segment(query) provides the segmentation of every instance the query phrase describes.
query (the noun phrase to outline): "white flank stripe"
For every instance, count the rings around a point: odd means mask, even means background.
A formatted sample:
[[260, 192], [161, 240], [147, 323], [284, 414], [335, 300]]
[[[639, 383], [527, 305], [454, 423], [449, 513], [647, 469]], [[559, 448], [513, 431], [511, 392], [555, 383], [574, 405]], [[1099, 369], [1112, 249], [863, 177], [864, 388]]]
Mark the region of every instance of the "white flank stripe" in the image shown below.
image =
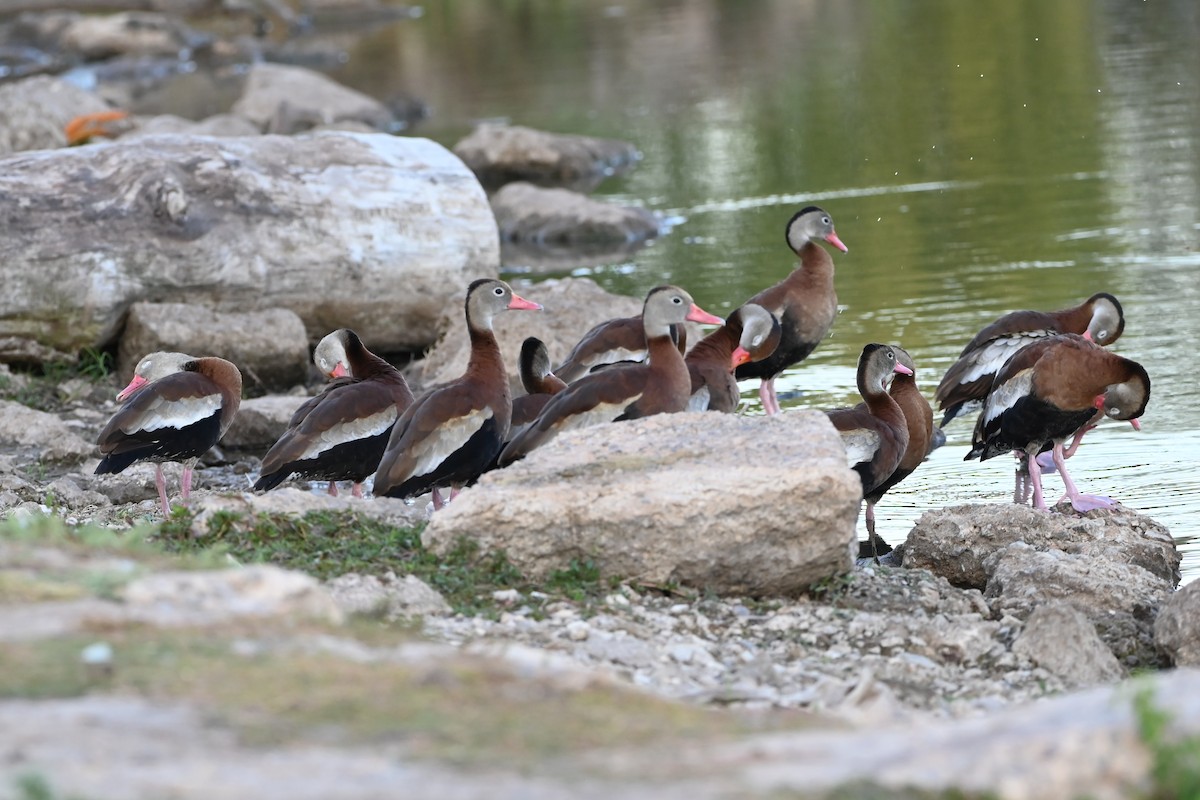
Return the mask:
[[857, 429], [852, 431], [841, 432], [842, 443], [846, 450], [848, 464], [852, 469], [856, 464], [872, 460], [880, 444], [880, 436], [877, 431], [866, 429]]
[[452, 454], [463, 446], [494, 414], [489, 407], [475, 411], [468, 415], [451, 420], [425, 439], [413, 444], [410, 453], [414, 463], [412, 475], [419, 476], [431, 473]]
[[1030, 394], [1032, 385], [1033, 369], [1029, 368], [1018, 373], [993, 390], [988, 396], [984, 413], [986, 422], [990, 423], [1005, 411], [1013, 407], [1021, 398]]
[[169, 401], [159, 398], [137, 419], [131, 422], [128, 427], [122, 428], [124, 433], [131, 434], [137, 431], [153, 431], [165, 428], [181, 429], [211, 416], [221, 408], [222, 396], [217, 394], [174, 401]]
[[578, 429], [616, 420], [623, 413], [627, 406], [639, 400], [643, 395], [639, 394], [617, 403], [600, 404], [582, 413], [571, 415], [556, 422], [553, 427], [558, 432]]
[[396, 408], [393, 407], [366, 417], [339, 424], [322, 433], [299, 458], [304, 459], [311, 459], [339, 445], [368, 438], [383, 433], [395, 422], [398, 415]]

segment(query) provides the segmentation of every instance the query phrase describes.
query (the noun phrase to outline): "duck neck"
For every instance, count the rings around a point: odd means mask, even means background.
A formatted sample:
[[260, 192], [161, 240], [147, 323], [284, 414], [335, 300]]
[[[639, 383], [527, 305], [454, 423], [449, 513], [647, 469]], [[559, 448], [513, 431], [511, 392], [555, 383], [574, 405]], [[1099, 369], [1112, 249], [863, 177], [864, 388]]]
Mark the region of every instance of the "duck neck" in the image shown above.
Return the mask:
[[728, 367], [732, 355], [739, 342], [741, 335], [740, 326], [734, 326], [728, 322], [719, 328], [696, 344], [686, 356], [686, 363], [693, 364], [709, 363], [718, 364]]

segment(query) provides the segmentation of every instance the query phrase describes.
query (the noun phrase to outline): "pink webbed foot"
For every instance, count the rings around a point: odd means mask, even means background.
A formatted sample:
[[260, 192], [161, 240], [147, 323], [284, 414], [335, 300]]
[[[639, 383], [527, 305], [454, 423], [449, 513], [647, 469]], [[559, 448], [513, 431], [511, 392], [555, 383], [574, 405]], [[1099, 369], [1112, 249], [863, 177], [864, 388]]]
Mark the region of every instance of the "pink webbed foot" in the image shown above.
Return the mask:
[[330, 480], [328, 487], [328, 494], [333, 497], [338, 497], [338, 489], [336, 481]]
[[1086, 494], [1079, 494], [1070, 498], [1072, 507], [1076, 512], [1083, 513], [1094, 510], [1111, 508], [1117, 505], [1117, 501], [1105, 496], [1092, 495]]

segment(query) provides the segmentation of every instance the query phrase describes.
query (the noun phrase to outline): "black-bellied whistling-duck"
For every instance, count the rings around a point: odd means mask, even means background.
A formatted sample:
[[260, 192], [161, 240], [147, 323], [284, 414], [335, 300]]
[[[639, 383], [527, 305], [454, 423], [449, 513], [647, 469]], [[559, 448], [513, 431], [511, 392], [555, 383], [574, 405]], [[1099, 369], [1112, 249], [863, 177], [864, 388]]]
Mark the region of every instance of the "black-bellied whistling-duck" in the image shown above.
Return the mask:
[[[642, 315], [632, 317], [616, 318], [596, 325], [585, 334], [555, 371], [559, 378], [569, 384], [594, 371], [615, 365], [645, 362], [647, 355], [647, 342]], [[681, 354], [687, 353], [687, 333], [685, 325], [672, 326], [671, 333]]]
[[1125, 325], [1121, 303], [1111, 294], [1098, 292], [1076, 307], [1050, 312], [1023, 310], [1006, 314], [984, 328], [965, 346], [958, 359], [947, 371], [935, 391], [935, 400], [944, 414], [940, 427], [944, 427], [953, 420], [979, 409], [986, 396], [1000, 367], [1020, 349], [1048, 337], [1066, 333], [1081, 335], [1104, 347], [1116, 341], [1122, 333]]
[[901, 347], [893, 346], [898, 362], [909, 369], [909, 373], [897, 372], [891, 382], [889, 393], [903, 412], [909, 440], [896, 467], [888, 477], [865, 494], [868, 541], [860, 543], [859, 557], [874, 557], [889, 552], [893, 549], [876, 533], [875, 506], [886, 492], [912, 473], [928, 456], [934, 445], [934, 427], [932, 407], [920, 391], [916, 383], [915, 365], [909, 353]]
[[509, 433], [513, 402], [503, 359], [493, 331], [493, 317], [508, 309], [538, 310], [541, 306], [517, 296], [506, 282], [491, 279], [473, 281], [466, 294], [465, 310], [472, 351], [464, 375], [422, 395], [401, 415], [392, 432], [375, 476], [374, 493], [380, 495], [406, 498], [432, 491], [435, 510], [443, 505], [438, 488], [449, 487], [452, 495], [462, 486], [476, 479], [494, 461]]
[[760, 396], [765, 413], [778, 413], [779, 406], [774, 387], [775, 378], [785, 369], [805, 359], [829, 332], [837, 313], [837, 299], [834, 286], [834, 264], [829, 254], [817, 241], [826, 241], [843, 252], [849, 251], [835, 232], [834, 224], [828, 213], [816, 206], [808, 206], [796, 213], [786, 225], [786, 242], [801, 261], [784, 280], [750, 298], [747, 302], [762, 306], [779, 320], [782, 327], [782, 338], [774, 352], [762, 361], [745, 363], [736, 369], [736, 379], [757, 378], [761, 379]]
[[513, 399], [511, 432], [515, 433], [537, 417], [553, 395], [566, 388], [567, 384], [551, 370], [548, 352], [544, 343], [536, 337], [528, 337], [522, 344], [518, 360], [519, 374], [526, 394]]
[[685, 290], [672, 286], [659, 286], [649, 292], [644, 302], [643, 317], [650, 363], [616, 366], [585, 376], [554, 396], [539, 416], [507, 445], [498, 462], [503, 466], [521, 458], [562, 431], [612, 421], [640, 418], [654, 414], [678, 412], [686, 409], [690, 394], [691, 380], [684, 360], [671, 336], [671, 325], [691, 321], [710, 324], [722, 324], [723, 320], [700, 309]]
[[688, 410], [711, 410], [729, 413], [736, 411], [740, 402], [740, 395], [733, 371], [740, 364], [765, 358], [773, 352], [781, 337], [781, 326], [774, 316], [758, 305], [748, 303], [736, 309], [726, 319], [725, 324], [696, 344], [685, 358], [691, 379], [691, 394]]
[[256, 490], [271, 490], [293, 474], [312, 480], [328, 480], [330, 494], [337, 495], [336, 480], [352, 480], [352, 495], [362, 497], [361, 483], [377, 469], [395, 421], [414, 399], [406, 381], [396, 368], [367, 349], [355, 332], [341, 328], [322, 339], [314, 353], [314, 362], [331, 376], [345, 375], [298, 409], [288, 428], [263, 458]]
[[841, 436], [849, 464], [860, 476], [864, 497], [873, 491], [895, 471], [908, 445], [908, 430], [903, 411], [887, 390], [888, 381], [895, 374], [911, 374], [911, 370], [899, 361], [895, 349], [888, 345], [873, 343], [865, 346], [860, 355], [857, 372], [857, 385], [865, 403], [851, 408], [842, 408], [825, 412]]
[[1129, 421], [1136, 429], [1150, 397], [1150, 379], [1145, 369], [1136, 362], [1110, 352], [1083, 337], [1070, 333], [1044, 339], [1021, 349], [998, 370], [974, 430], [972, 448], [964, 459], [987, 459], [1013, 450], [1024, 454], [1033, 493], [1033, 506], [1046, 510], [1037, 455], [1049, 448], [1074, 509], [1081, 512], [1113, 505], [1112, 499], [1081, 494], [1065, 469], [1063, 441], [1095, 421], [1098, 410], [1109, 418]]
[[232, 422], [240, 405], [242, 382], [238, 368], [226, 360], [213, 357], [194, 358], [180, 353], [159, 352], [145, 356], [136, 368], [133, 379], [116, 397], [123, 404], [101, 431], [97, 441], [103, 457], [94, 474], [120, 473], [135, 461], [146, 460], [156, 463], [156, 484], [164, 516], [170, 514], [162, 466], [165, 461], [182, 461], [181, 494], [185, 502], [189, 497], [194, 466], [199, 457], [216, 444]]

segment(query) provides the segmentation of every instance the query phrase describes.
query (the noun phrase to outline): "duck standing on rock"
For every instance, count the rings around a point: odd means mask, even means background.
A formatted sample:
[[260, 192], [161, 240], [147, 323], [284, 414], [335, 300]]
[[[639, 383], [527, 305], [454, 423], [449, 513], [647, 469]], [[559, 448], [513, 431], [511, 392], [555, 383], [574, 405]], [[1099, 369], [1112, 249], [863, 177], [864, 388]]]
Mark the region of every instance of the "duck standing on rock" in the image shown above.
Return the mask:
[[709, 324], [723, 324], [723, 320], [699, 308], [688, 293], [679, 287], [667, 285], [654, 288], [648, 294], [643, 305], [643, 321], [650, 363], [616, 366], [585, 376], [554, 396], [535, 420], [506, 446], [500, 456], [499, 465], [504, 466], [523, 457], [561, 432], [606, 422], [640, 418], [660, 413], [672, 413], [686, 410], [690, 395], [691, 379], [684, 359], [672, 338], [671, 327], [687, 321]]
[[1115, 505], [1110, 498], [1081, 494], [1066, 470], [1063, 446], [1066, 439], [1093, 423], [1098, 416], [1129, 421], [1137, 430], [1150, 396], [1150, 379], [1145, 369], [1135, 361], [1113, 354], [1081, 335], [1067, 334], [1047, 338], [1018, 350], [997, 372], [974, 431], [972, 448], [965, 458], [984, 460], [1012, 450], [1024, 456], [1036, 508], [1047, 510], [1043, 494], [1038, 454], [1050, 448], [1054, 465], [1060, 473], [1073, 508], [1081, 512]]
[[352, 496], [362, 497], [362, 482], [376, 470], [388, 441], [391, 430], [400, 414], [413, 402], [413, 395], [405, 379], [395, 367], [369, 350], [353, 330], [341, 329], [325, 336], [314, 351], [314, 363], [334, 381], [319, 394], [302, 405], [293, 416], [288, 428], [263, 458], [256, 490], [272, 490], [294, 473], [305, 479], [329, 481], [329, 494], [336, 496], [338, 480], [352, 480]]
[[710, 410], [732, 413], [737, 410], [741, 398], [733, 372], [738, 365], [752, 361], [758, 361], [770, 355], [778, 345], [781, 335], [781, 326], [774, 316], [756, 304], [749, 303], [738, 308], [726, 318], [725, 324], [696, 344], [685, 357], [691, 380], [691, 393], [688, 410]]
[[870, 490], [865, 490], [867, 541], [860, 544], [859, 558], [873, 557], [890, 552], [893, 548], [876, 533], [875, 506], [886, 492], [912, 473], [920, 464], [924, 462], [935, 445], [935, 429], [932, 408], [917, 386], [915, 364], [909, 353], [901, 347], [893, 346], [898, 362], [910, 371], [895, 373], [888, 392], [902, 410], [908, 435], [908, 442], [896, 467], [888, 477]]
[[783, 370], [804, 360], [830, 331], [837, 313], [837, 300], [834, 284], [834, 263], [828, 252], [815, 242], [819, 240], [828, 242], [843, 252], [849, 251], [838, 236], [830, 215], [818, 206], [808, 206], [796, 213], [789, 221], [785, 230], [788, 245], [801, 261], [784, 280], [760, 292], [746, 302], [761, 306], [777, 318], [782, 326], [781, 341], [772, 354], [763, 360], [740, 365], [735, 372], [737, 380], [760, 378], [760, 398], [766, 414], [775, 414], [780, 410], [774, 386], [775, 379]]
[[506, 310], [540, 310], [542, 306], [517, 296], [506, 282], [491, 279], [473, 281], [466, 292], [465, 315], [472, 350], [464, 375], [417, 398], [397, 420], [375, 475], [374, 491], [376, 495], [410, 498], [431, 490], [435, 510], [444, 506], [438, 489], [450, 487], [452, 499], [460, 487], [475, 480], [493, 462], [509, 435], [512, 410], [511, 391], [501, 352], [493, 331], [493, 317]]
[[123, 404], [101, 431], [97, 441], [103, 457], [94, 474], [118, 474], [136, 461], [144, 460], [156, 463], [156, 484], [163, 514], [170, 515], [162, 466], [163, 461], [182, 462], [181, 495], [185, 502], [189, 499], [194, 466], [199, 457], [215, 445], [229, 428], [240, 405], [242, 382], [240, 371], [231, 362], [215, 357], [196, 358], [182, 353], [156, 352], [144, 357], [135, 368], [133, 379], [116, 397]]

